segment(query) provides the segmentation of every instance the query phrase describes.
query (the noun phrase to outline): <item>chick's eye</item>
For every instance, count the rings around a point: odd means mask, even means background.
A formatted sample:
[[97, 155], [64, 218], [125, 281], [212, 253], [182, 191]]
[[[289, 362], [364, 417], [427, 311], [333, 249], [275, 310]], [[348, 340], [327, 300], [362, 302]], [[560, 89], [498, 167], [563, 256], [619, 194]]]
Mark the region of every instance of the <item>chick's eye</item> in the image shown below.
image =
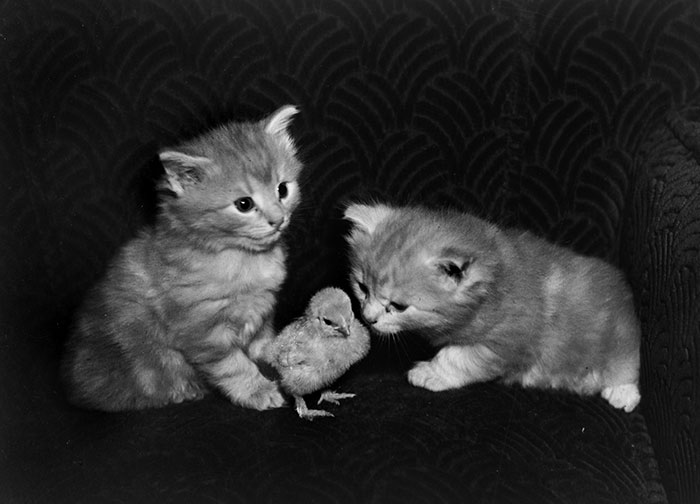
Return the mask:
[[239, 212], [243, 213], [247, 213], [255, 208], [255, 204], [252, 198], [248, 197], [244, 197], [237, 199], [234, 203]]
[[278, 185], [278, 186], [277, 190], [280, 201], [284, 199], [288, 196], [289, 192], [289, 188], [287, 182], [283, 182]]
[[328, 326], [334, 327], [337, 325], [333, 323], [333, 321], [327, 318], [323, 318], [321, 319], [324, 324]]

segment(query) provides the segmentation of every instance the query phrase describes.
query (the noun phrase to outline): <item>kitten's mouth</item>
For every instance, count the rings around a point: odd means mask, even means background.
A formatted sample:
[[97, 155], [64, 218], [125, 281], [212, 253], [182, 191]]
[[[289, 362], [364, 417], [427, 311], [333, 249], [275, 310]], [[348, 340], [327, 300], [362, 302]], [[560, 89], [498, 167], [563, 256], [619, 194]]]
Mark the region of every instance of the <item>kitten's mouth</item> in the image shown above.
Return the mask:
[[395, 331], [381, 332], [377, 330], [372, 330], [371, 333], [381, 338], [393, 338], [399, 335], [401, 331]]
[[282, 234], [282, 229], [277, 229], [267, 234], [262, 237], [262, 241], [264, 242], [268, 242], [272, 244], [276, 243], [281, 238]]
[[397, 328], [388, 328], [384, 327], [380, 329], [375, 325], [366, 323], [367, 327], [369, 327], [370, 331], [374, 334], [381, 337], [392, 337], [398, 335], [401, 331]]
[[258, 251], [264, 251], [268, 250], [274, 246], [280, 241], [282, 235], [282, 231], [281, 229], [275, 230], [267, 234], [256, 237], [250, 240], [251, 244], [251, 248]]

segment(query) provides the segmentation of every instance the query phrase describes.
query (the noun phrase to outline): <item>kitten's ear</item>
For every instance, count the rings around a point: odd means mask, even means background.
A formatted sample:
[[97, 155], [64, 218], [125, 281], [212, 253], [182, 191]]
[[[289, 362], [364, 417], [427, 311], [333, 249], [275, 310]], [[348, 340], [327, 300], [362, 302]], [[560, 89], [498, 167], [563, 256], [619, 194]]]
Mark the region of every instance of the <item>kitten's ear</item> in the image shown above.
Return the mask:
[[297, 114], [299, 111], [297, 107], [290, 105], [285, 105], [277, 110], [268, 118], [266, 120], [265, 132], [270, 135], [276, 138], [289, 150], [293, 152], [295, 149], [293, 140], [287, 129], [293, 116]]
[[159, 157], [165, 169], [165, 176], [162, 182], [162, 187], [170, 190], [180, 197], [185, 191], [187, 187], [197, 184], [202, 180], [206, 169], [212, 163], [207, 157], [194, 156], [175, 151], [163, 151], [159, 153]]
[[385, 205], [374, 205], [352, 204], [345, 209], [344, 218], [352, 222], [355, 226], [355, 228], [368, 234], [372, 235], [379, 223], [385, 220], [391, 213], [392, 209]]

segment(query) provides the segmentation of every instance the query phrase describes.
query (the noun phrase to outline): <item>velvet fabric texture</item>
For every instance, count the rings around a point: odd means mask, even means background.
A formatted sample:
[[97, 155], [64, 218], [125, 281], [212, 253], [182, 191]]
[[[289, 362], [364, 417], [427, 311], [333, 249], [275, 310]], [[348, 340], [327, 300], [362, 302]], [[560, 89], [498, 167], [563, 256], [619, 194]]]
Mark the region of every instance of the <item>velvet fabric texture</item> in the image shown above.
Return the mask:
[[[0, 158], [2, 162], [0, 246], [0, 496], [1, 502], [241, 502], [687, 503], [700, 502], [699, 454], [700, 264], [700, 11], [691, 0], [179, 0], [8, 0], [0, 4]], [[438, 394], [411, 387], [404, 378], [410, 363], [428, 352], [418, 341], [401, 348], [375, 342], [369, 357], [342, 379], [337, 388], [358, 394], [332, 410], [337, 418], [305, 422], [290, 408], [266, 412], [243, 410], [215, 394], [200, 402], [147, 411], [111, 414], [82, 411], [67, 405], [57, 378], [58, 358], [75, 308], [119, 246], [155, 215], [154, 181], [163, 172], [155, 152], [225, 120], [262, 117], [287, 102], [301, 107], [292, 129], [304, 160], [303, 201], [289, 230], [290, 273], [281, 296], [277, 324], [281, 327], [300, 314], [314, 291], [328, 285], [347, 286], [342, 205], [357, 199], [451, 207], [532, 231], [580, 252], [603, 257], [621, 266], [632, 285], [642, 325], [642, 404], [632, 415], [614, 410], [604, 400], [488, 383]]]

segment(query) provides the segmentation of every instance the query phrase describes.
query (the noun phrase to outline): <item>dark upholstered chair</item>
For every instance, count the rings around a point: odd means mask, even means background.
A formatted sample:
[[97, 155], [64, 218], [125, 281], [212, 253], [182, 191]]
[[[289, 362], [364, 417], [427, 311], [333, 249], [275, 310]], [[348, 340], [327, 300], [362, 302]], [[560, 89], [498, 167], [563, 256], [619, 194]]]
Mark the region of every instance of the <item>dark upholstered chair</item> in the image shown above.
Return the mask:
[[[700, 13], [696, 0], [7, 0], [0, 3], [0, 383], [0, 503], [531, 503], [688, 504], [700, 502], [700, 300]], [[303, 203], [289, 232], [290, 272], [280, 300], [278, 323], [281, 327], [301, 312], [311, 294], [325, 285], [347, 285], [341, 207], [356, 198], [468, 210], [500, 223], [525, 228], [578, 251], [618, 263], [631, 282], [643, 327], [641, 405], [632, 415], [614, 410], [602, 399], [488, 383], [437, 394], [409, 386], [405, 370], [428, 350], [417, 340], [400, 347], [375, 341], [370, 356], [339, 381], [338, 387], [358, 394], [335, 409], [337, 418], [303, 422], [290, 408], [266, 412], [243, 410], [215, 394], [202, 401], [155, 410], [109, 414], [79, 410], [67, 404], [57, 378], [57, 364], [73, 311], [118, 247], [154, 216], [154, 181], [161, 172], [156, 150], [227, 119], [259, 117], [288, 102], [303, 110], [292, 125], [305, 163]]]

